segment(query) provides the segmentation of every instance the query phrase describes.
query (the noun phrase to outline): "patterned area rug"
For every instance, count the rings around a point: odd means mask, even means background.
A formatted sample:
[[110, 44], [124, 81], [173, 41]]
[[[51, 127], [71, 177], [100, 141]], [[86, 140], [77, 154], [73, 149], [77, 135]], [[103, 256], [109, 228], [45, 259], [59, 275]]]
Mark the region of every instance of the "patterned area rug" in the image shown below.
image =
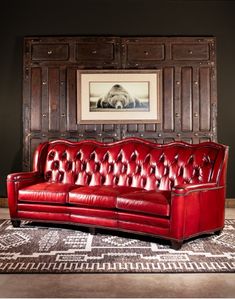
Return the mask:
[[198, 238], [184, 244], [181, 250], [177, 251], [170, 249], [168, 242], [164, 241], [138, 237], [128, 234], [100, 230], [97, 235], [91, 235], [85, 228], [53, 225], [48, 226], [25, 221], [20, 228], [13, 228], [9, 220], [2, 220], [0, 223], [0, 273], [87, 273], [91, 272], [136, 273], [175, 273], [179, 272], [184, 273], [188, 273], [235, 272], [235, 220], [226, 220], [225, 228], [220, 236], [213, 235], [209, 235]]

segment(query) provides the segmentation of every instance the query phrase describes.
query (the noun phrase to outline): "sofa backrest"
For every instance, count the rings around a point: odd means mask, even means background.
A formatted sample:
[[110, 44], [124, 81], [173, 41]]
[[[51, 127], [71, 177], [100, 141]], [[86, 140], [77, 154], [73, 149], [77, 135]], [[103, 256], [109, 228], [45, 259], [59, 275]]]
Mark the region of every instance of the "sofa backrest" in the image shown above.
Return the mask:
[[81, 185], [120, 185], [144, 188], [148, 190], [156, 189], [165, 190], [171, 190], [173, 186], [184, 184], [193, 184], [211, 182], [216, 182], [219, 184], [223, 184], [221, 176], [224, 171], [227, 147], [213, 142], [209, 142], [191, 145], [183, 142], [175, 142], [163, 145], [137, 138], [129, 138], [111, 143], [102, 143], [92, 140], [86, 140], [78, 142], [72, 142], [64, 140], [58, 140], [41, 144], [36, 151], [34, 158], [34, 169], [44, 173], [45, 180], [51, 182], [57, 182]]

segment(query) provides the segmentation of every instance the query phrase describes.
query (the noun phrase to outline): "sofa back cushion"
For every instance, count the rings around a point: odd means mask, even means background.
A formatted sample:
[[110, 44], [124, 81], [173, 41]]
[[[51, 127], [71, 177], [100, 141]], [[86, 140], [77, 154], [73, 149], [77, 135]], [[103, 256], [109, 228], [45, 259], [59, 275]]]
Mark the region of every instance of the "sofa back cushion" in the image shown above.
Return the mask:
[[44, 169], [45, 180], [49, 182], [58, 182], [82, 185], [113, 185], [139, 187], [149, 190], [170, 190], [175, 186], [181, 184], [193, 184], [211, 182], [217, 182], [223, 163], [226, 147], [217, 143], [209, 142], [191, 145], [183, 142], [176, 142], [162, 145], [136, 138], [130, 138], [112, 143], [101, 143], [96, 141], [88, 140], [77, 142], [71, 142], [63, 140], [48, 142], [46, 146], [42, 147], [46, 153], [36, 153], [34, 158], [40, 161], [34, 161], [34, 165], [45, 164], [39, 168]]

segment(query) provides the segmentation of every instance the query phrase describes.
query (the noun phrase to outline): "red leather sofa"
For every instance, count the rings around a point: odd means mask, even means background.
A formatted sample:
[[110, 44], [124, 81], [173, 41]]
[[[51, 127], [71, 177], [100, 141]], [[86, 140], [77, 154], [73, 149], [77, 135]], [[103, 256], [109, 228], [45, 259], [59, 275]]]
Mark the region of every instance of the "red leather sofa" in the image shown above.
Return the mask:
[[75, 142], [63, 140], [57, 140], [40, 144], [34, 153], [33, 171], [9, 174], [7, 179], [8, 195], [10, 214], [13, 226], [19, 226], [21, 219], [47, 222], [72, 223], [88, 226], [94, 234], [94, 228], [106, 228], [150, 235], [171, 240], [172, 248], [179, 249], [184, 240], [207, 233], [219, 233], [224, 227], [224, 212], [228, 150], [226, 146], [211, 142], [191, 145], [183, 142], [177, 142], [161, 145], [143, 139], [133, 138], [128, 138], [112, 143], [102, 143], [90, 140]]

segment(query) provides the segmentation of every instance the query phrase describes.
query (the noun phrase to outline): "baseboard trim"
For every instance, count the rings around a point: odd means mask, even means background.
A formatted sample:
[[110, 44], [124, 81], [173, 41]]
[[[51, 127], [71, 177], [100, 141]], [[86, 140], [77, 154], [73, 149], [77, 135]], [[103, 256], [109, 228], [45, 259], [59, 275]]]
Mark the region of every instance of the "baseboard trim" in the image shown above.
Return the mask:
[[[235, 198], [228, 198], [227, 200], [226, 198], [225, 207], [228, 208], [235, 208]], [[7, 198], [0, 198], [0, 208], [8, 208], [8, 202]]]

